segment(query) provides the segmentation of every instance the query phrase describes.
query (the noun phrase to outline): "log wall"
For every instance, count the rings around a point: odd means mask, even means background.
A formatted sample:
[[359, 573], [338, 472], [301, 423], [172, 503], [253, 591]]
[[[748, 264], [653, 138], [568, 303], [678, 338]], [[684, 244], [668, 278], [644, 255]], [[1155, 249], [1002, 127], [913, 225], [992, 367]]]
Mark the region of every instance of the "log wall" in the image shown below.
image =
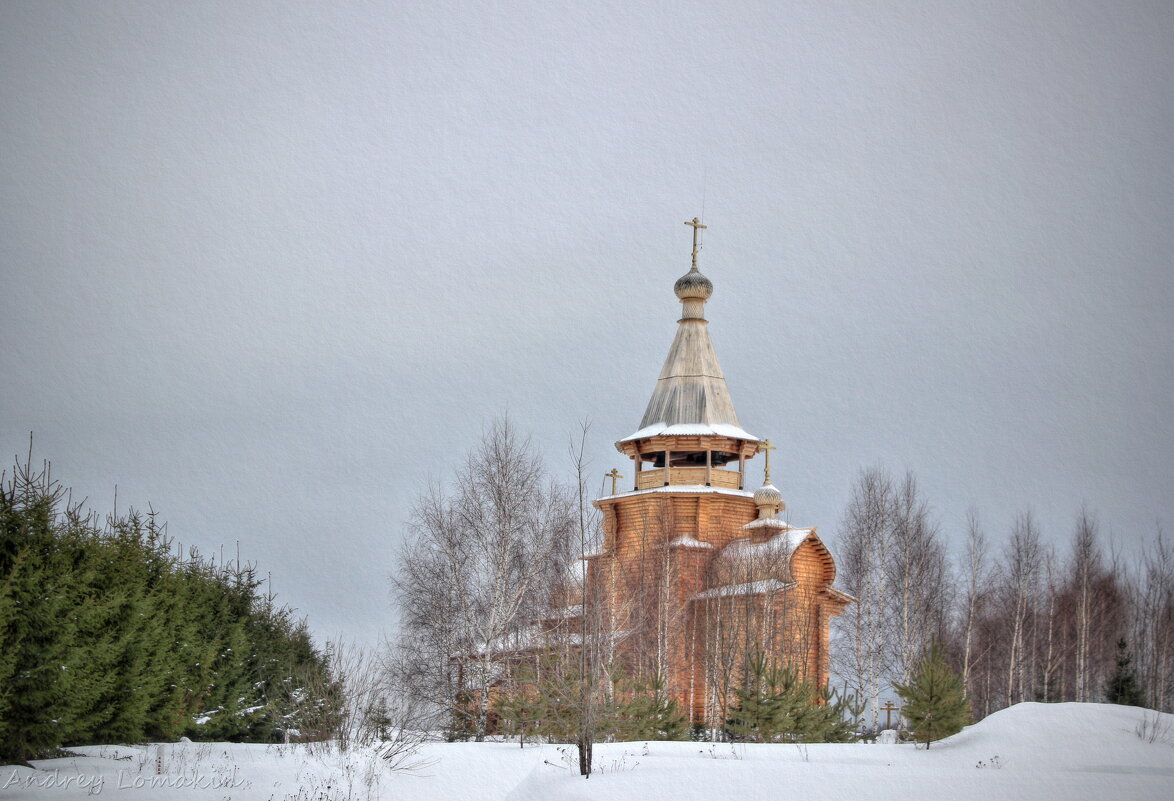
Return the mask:
[[789, 561], [789, 572], [795, 586], [769, 595], [702, 601], [692, 600], [713, 585], [712, 563], [719, 551], [735, 539], [749, 536], [741, 527], [758, 516], [752, 499], [743, 493], [650, 491], [607, 498], [596, 503], [604, 515], [605, 549], [589, 561], [588, 580], [601, 595], [610, 626], [620, 635], [619, 658], [633, 672], [664, 671], [668, 691], [697, 723], [713, 715], [713, 696], [731, 692], [730, 681], [716, 681], [714, 663], [744, 661], [746, 652], [757, 643], [820, 685], [827, 682], [828, 672], [829, 621], [846, 605], [843, 599], [826, 592], [835, 576], [834, 561], [815, 536], [801, 543]]

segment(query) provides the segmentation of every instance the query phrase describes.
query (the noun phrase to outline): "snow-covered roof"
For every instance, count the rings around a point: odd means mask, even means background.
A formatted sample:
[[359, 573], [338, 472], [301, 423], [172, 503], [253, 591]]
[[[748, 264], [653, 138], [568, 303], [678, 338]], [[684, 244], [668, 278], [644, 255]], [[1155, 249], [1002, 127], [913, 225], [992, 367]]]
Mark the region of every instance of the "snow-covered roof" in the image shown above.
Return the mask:
[[786, 522], [775, 518], [760, 518], [740, 527], [744, 530], [752, 530], [762, 528], [769, 528], [783, 530], [791, 528]]
[[715, 558], [714, 567], [718, 581], [724, 584], [744, 583], [767, 578], [776, 578], [790, 580], [789, 564], [791, 556], [799, 545], [813, 533], [813, 528], [796, 528], [783, 531], [761, 542], [753, 542], [749, 539], [739, 539], [732, 542], [720, 551]]
[[474, 644], [466, 654], [454, 653], [451, 658], [458, 659], [465, 657], [481, 658], [487, 654], [501, 656], [512, 653], [516, 653], [542, 647], [550, 647], [560, 645], [578, 645], [582, 639], [578, 632], [553, 631], [536, 624], [529, 624], [507, 634], [495, 638], [489, 643], [481, 642]]
[[696, 594], [689, 600], [698, 600], [743, 595], [755, 595], [778, 591], [794, 586], [794, 582], [783, 582], [777, 579], [771, 578], [736, 584], [721, 585]]
[[582, 613], [582, 604], [576, 604], [552, 609], [546, 613], [540, 615], [535, 619], [544, 621], [551, 620], [567, 619], [579, 617]]
[[682, 423], [670, 424], [660, 421], [644, 427], [619, 441], [624, 442], [659, 436], [718, 436], [751, 441], [758, 441], [757, 437], [753, 436], [737, 425], [726, 423]]
[[857, 602], [857, 598], [850, 594], [834, 587], [827, 587], [826, 591], [834, 596], [838, 597], [851, 603]]
[[684, 535], [668, 543], [668, 547], [681, 547], [713, 550], [715, 546], [709, 543], [703, 542], [686, 535]]

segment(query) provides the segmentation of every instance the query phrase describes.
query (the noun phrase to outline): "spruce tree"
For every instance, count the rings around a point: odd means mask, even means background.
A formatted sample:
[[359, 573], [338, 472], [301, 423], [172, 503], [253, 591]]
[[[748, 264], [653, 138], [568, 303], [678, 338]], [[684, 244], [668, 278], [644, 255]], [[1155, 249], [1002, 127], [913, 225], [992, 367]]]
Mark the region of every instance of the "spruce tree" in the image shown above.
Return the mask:
[[931, 741], [943, 738], [958, 732], [972, 720], [969, 705], [965, 697], [960, 677], [947, 664], [943, 649], [939, 644], [935, 644], [919, 664], [913, 680], [907, 685], [893, 685], [904, 702], [902, 714], [909, 722], [915, 739], [924, 741], [928, 750]]
[[[261, 602], [252, 568], [224, 570], [193, 554], [187, 561], [174, 556], [153, 516], [132, 512], [99, 525], [97, 516], [65, 504], [65, 492], [45, 471], [35, 472], [25, 464], [0, 481], [0, 759], [20, 761], [72, 744], [174, 739], [181, 733], [237, 739], [272, 740], [293, 715], [299, 686], [324, 686], [330, 697], [316, 696], [311, 702], [327, 708], [340, 704], [336, 684], [329, 683], [326, 657], [313, 645], [304, 624], [291, 622], [289, 610]], [[215, 711], [205, 728], [193, 725], [196, 714]]]
[[58, 747], [76, 732], [78, 707], [88, 701], [82, 669], [87, 661], [77, 635], [79, 624], [76, 610], [83, 596], [79, 568], [85, 569], [81, 559], [74, 559], [73, 542], [63, 542], [55, 525], [56, 507], [61, 498], [44, 476], [22, 471], [0, 493], [0, 564], [13, 607], [17, 610], [4, 631], [0, 632], [0, 650], [8, 654], [10, 677], [4, 688], [7, 694], [3, 725], [6, 737], [0, 748], [0, 757], [23, 760]]
[[142, 739], [141, 727], [125, 732], [125, 738], [107, 732], [123, 700], [114, 696], [122, 668], [131, 671], [131, 680], [142, 678], [122, 658], [126, 646], [120, 638], [130, 621], [125, 620], [122, 611], [135, 589], [131, 583], [124, 583], [120, 575], [122, 565], [112, 558], [110, 544], [98, 538], [96, 528], [68, 534], [67, 547], [74, 555], [73, 597], [70, 614], [73, 619], [72, 652], [77, 658], [61, 667], [71, 672], [70, 726], [61, 731], [61, 743], [68, 745]]
[[[7, 741], [10, 725], [9, 708], [11, 704], [13, 679], [19, 652], [13, 639], [9, 634], [21, 610], [19, 603], [14, 596], [18, 583], [23, 580], [22, 572], [27, 569], [27, 553], [22, 552], [6, 571], [6, 575], [0, 574], [0, 744]], [[0, 747], [0, 756], [4, 755], [4, 749]]]
[[1127, 649], [1127, 644], [1125, 638], [1120, 638], [1117, 643], [1116, 669], [1109, 679], [1105, 690], [1106, 698], [1109, 703], [1136, 706], [1144, 706], [1144, 701], [1141, 690], [1137, 683], [1136, 671], [1131, 667], [1132, 658]]

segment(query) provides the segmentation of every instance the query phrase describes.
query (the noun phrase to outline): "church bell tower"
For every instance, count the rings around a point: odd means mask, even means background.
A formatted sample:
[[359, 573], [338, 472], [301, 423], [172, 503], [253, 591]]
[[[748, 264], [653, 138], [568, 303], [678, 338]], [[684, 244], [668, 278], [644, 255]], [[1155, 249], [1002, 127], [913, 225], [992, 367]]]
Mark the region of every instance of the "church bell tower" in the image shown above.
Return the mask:
[[[720, 686], [712, 666], [718, 657], [739, 659], [748, 648], [761, 647], [792, 663], [816, 682], [827, 682], [828, 621], [851, 600], [830, 587], [835, 573], [833, 560], [813, 529], [794, 529], [776, 516], [784, 507], [780, 492], [766, 479], [756, 492], [748, 490], [747, 462], [763, 450], [769, 460], [770, 443], [742, 429], [710, 336], [704, 307], [715, 286], [697, 267], [699, 233], [707, 227], [697, 218], [684, 223], [693, 228], [692, 264], [673, 286], [681, 307], [677, 330], [638, 429], [615, 444], [631, 463], [625, 472], [611, 471], [612, 493], [594, 502], [602, 514], [603, 549], [588, 557], [587, 578], [593, 605], [616, 645], [615, 655], [629, 675], [658, 678], [694, 722], [721, 720], [731, 687]], [[735, 635], [717, 616], [722, 610], [757, 622]], [[720, 638], [714, 630], [719, 622], [724, 628]]]

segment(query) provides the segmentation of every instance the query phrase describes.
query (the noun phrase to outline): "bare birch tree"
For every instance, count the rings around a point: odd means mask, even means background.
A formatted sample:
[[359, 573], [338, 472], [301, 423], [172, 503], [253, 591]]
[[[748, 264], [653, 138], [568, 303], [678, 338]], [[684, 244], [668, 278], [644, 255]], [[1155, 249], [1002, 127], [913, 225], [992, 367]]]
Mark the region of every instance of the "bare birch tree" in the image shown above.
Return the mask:
[[1036, 632], [1037, 641], [1036, 648], [1037, 656], [1034, 674], [1037, 683], [1035, 694], [1038, 700], [1052, 702], [1060, 700], [1063, 692], [1063, 668], [1069, 649], [1063, 638], [1063, 621], [1066, 609], [1060, 585], [1060, 571], [1052, 547], [1045, 547], [1042, 567], [1043, 579], [1043, 591], [1040, 608], [1037, 615]]
[[847, 608], [836, 625], [840, 637], [848, 647], [839, 651], [836, 670], [868, 704], [873, 730], [879, 725], [880, 691], [895, 682], [908, 684], [913, 670], [934, 640], [945, 638], [953, 601], [945, 551], [937, 526], [911, 472], [897, 485], [883, 468], [876, 467], [860, 473], [837, 538], [841, 581], [858, 602]]
[[1095, 584], [1097, 576], [1101, 569], [1100, 556], [1096, 541], [1096, 521], [1091, 518], [1086, 509], [1082, 509], [1074, 532], [1071, 563], [1071, 589], [1074, 617], [1074, 701], [1089, 702], [1092, 685], [1090, 652], [1093, 623]]
[[[473, 705], [471, 726], [478, 741], [488, 732], [491, 688], [503, 672], [502, 654], [524, 647], [534, 635], [531, 623], [565, 577], [574, 549], [573, 507], [566, 490], [548, 480], [535, 450], [505, 419], [494, 422], [460, 471], [450, 491], [434, 487], [418, 500], [395, 580], [401, 606], [407, 651], [420, 653], [419, 667], [431, 675], [420, 683], [431, 686], [436, 701], [457, 706], [462, 691]], [[439, 690], [452, 695], [441, 699]]]
[[1008, 655], [1006, 669], [1006, 705], [1028, 699], [1027, 687], [1030, 676], [1028, 654], [1028, 632], [1036, 608], [1042, 551], [1040, 533], [1029, 510], [1020, 514], [1014, 524], [1010, 539], [1005, 547], [1002, 565], [1004, 596], [1009, 605]]
[[884, 567], [889, 557], [890, 536], [894, 489], [890, 477], [880, 468], [873, 468], [862, 472], [857, 481], [837, 537], [840, 566], [839, 576], [849, 594], [855, 596], [857, 602], [849, 606], [838, 620], [838, 628], [848, 647], [842, 650], [839, 672], [853, 685], [853, 690], [869, 703], [872, 730], [879, 724], [880, 692], [886, 674], [885, 651], [887, 597]]
[[576, 745], [578, 749], [580, 776], [589, 777], [593, 770], [593, 746], [598, 736], [601, 676], [604, 639], [611, 641], [610, 631], [603, 625], [608, 618], [602, 614], [599, 583], [587, 581], [585, 558], [599, 547], [599, 513], [588, 500], [586, 445], [589, 423], [583, 421], [578, 442], [571, 445], [570, 453], [576, 476], [576, 488], [574, 529], [577, 548], [576, 559], [567, 561], [568, 569], [573, 565], [572, 575], [567, 577], [567, 585], [578, 587], [580, 609], [577, 660], [578, 674], [577, 713], [578, 721]]
[[889, 628], [890, 658], [890, 681], [906, 684], [910, 682], [913, 672], [933, 641], [943, 638], [948, 612], [952, 604], [948, 583], [945, 552], [937, 527], [929, 518], [928, 504], [921, 496], [912, 472], [907, 472], [903, 481], [892, 494], [888, 533], [890, 541], [885, 568], [889, 612], [893, 615]]
[[1146, 703], [1154, 709], [1169, 712], [1174, 711], [1174, 550], [1167, 543], [1160, 527], [1153, 542], [1143, 554], [1131, 592], [1132, 643], [1137, 660], [1139, 676]]
[[971, 670], [974, 659], [975, 636], [978, 619], [988, 591], [989, 574], [988, 557], [988, 545], [978, 517], [977, 511], [972, 508], [967, 513], [967, 541], [964, 565], [964, 585], [962, 618], [963, 638], [963, 658], [962, 676], [964, 690], [969, 698], [972, 691], [970, 686]]

